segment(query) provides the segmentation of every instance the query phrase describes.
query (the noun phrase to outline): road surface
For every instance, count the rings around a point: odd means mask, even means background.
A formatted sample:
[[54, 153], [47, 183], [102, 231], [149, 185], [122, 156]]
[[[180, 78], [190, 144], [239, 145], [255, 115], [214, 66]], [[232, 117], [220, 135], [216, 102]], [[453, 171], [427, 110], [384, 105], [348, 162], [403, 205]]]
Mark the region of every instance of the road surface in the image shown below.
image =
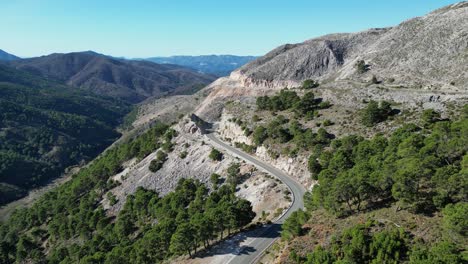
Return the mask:
[[225, 143], [216, 137], [214, 133], [205, 135], [213, 146], [222, 149], [230, 154], [256, 166], [257, 168], [270, 174], [276, 177], [289, 187], [293, 195], [293, 198], [291, 207], [271, 225], [242, 234], [239, 236], [245, 236], [245, 242], [241, 248], [232, 250], [234, 253], [231, 258], [224, 263], [237, 264], [247, 264], [257, 262], [265, 250], [270, 247], [277, 238], [279, 238], [281, 228], [281, 224], [287, 219], [292, 212], [303, 208], [303, 196], [306, 190], [302, 185], [282, 171], [264, 162]]

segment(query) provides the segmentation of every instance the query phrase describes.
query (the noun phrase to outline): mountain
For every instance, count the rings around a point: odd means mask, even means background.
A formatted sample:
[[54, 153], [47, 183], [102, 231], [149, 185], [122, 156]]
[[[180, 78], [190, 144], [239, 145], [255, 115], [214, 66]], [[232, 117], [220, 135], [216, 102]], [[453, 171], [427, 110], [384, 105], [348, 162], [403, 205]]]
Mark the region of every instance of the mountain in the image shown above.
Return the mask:
[[0, 61], [8, 61], [19, 60], [20, 58], [12, 54], [6, 52], [0, 49]]
[[230, 100], [245, 100], [268, 93], [273, 93], [285, 87], [300, 87], [303, 81], [310, 79], [318, 81], [320, 85], [319, 91], [325, 99], [340, 105], [353, 108], [360, 107], [360, 102], [370, 99], [387, 100], [416, 107], [422, 104], [446, 111], [446, 102], [467, 100], [468, 82], [468, 2], [461, 2], [434, 11], [424, 16], [407, 20], [394, 27], [367, 30], [355, 33], [340, 33], [327, 35], [295, 44], [285, 44], [231, 73], [229, 77], [220, 78], [208, 87], [212, 92], [198, 108], [196, 114], [208, 120], [216, 120], [220, 115], [225, 103]]
[[139, 102], [149, 97], [153, 96], [157, 97], [167, 95], [189, 93], [200, 88], [214, 80], [213, 76], [196, 72], [190, 69], [184, 67], [173, 65], [162, 65], [145, 61], [137, 61], [116, 59], [93, 52], [88, 51], [63, 54], [51, 54], [51, 55], [11, 62], [11, 65], [18, 69], [60, 81], [72, 86], [101, 95], [119, 98], [128, 102], [135, 103]]
[[110, 98], [101, 97], [12, 68], [0, 64], [0, 205], [23, 196], [31, 189], [47, 183], [61, 174], [66, 167], [82, 163], [93, 158], [120, 136], [114, 129], [121, 121], [124, 115], [130, 111], [130, 106], [126, 103]]
[[[394, 79], [395, 83], [402, 83], [415, 86], [433, 86], [437, 88], [445, 86], [455, 86], [464, 90], [468, 89], [468, 73], [466, 61], [468, 54], [468, 2], [463, 2], [439, 9], [427, 15], [405, 21], [395, 27], [372, 29], [355, 33], [344, 33], [327, 35], [295, 44], [285, 44], [273, 50], [264, 56], [244, 66], [233, 74], [247, 86], [251, 85], [272, 86], [297, 85], [307, 78], [327, 82], [337, 80], [356, 80], [369, 79], [373, 75], [383, 79]], [[359, 60], [364, 60], [367, 70], [363, 75], [357, 71], [355, 65]]]
[[196, 70], [203, 73], [212, 74], [220, 77], [229, 75], [232, 71], [255, 59], [255, 56], [246, 56], [224, 55], [204, 55], [200, 56], [181, 56], [161, 57], [157, 57], [147, 58], [146, 60], [158, 63], [165, 64], [173, 64], [185, 66]]

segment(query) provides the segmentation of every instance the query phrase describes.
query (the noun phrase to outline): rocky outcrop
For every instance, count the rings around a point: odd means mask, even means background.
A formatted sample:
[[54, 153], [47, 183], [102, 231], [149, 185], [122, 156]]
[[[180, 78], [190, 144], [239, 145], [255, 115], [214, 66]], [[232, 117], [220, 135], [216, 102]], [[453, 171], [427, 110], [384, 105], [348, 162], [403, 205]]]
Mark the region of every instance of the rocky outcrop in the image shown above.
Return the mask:
[[[307, 169], [307, 157], [303, 156], [298, 156], [293, 158], [281, 156], [277, 157], [272, 157], [264, 146], [258, 146], [254, 155], [269, 164], [285, 172], [296, 179], [306, 187], [309, 188], [314, 184]], [[237, 142], [251, 145], [253, 144], [251, 138], [247, 137], [241, 127], [231, 120], [232, 116], [224, 112], [223, 113], [218, 126], [218, 132], [221, 138], [231, 142], [233, 145]]]
[[[359, 80], [366, 79], [370, 75], [375, 75], [385, 79], [394, 78], [397, 83], [409, 85], [436, 85], [439, 89], [446, 85], [452, 85], [464, 91], [468, 90], [467, 52], [468, 46], [468, 2], [462, 2], [435, 11], [425, 16], [411, 19], [391, 28], [371, 29], [357, 33], [335, 34], [327, 35], [296, 44], [286, 44], [275, 49], [264, 56], [242, 67], [238, 71], [231, 73], [231, 78], [241, 82], [242, 86], [273, 88], [297, 85], [306, 79], [314, 79], [324, 81], [351, 79]], [[369, 70], [366, 74], [361, 74], [356, 71], [355, 65], [358, 60], [363, 60], [368, 64]]]
[[[305, 79], [318, 80], [321, 84], [316, 91], [325, 99], [336, 105], [357, 108], [362, 107], [361, 102], [371, 99], [392, 101], [411, 107], [434, 108], [443, 111], [447, 110], [447, 105], [455, 101], [462, 104], [468, 102], [468, 2], [461, 2], [435, 11], [425, 16], [411, 19], [391, 28], [371, 29], [356, 33], [332, 34], [309, 40], [296, 44], [286, 44], [243, 66], [228, 77], [219, 79], [207, 87], [211, 92], [195, 111], [197, 115], [211, 122], [219, 120], [225, 104], [230, 101], [251, 102], [258, 96], [272, 94], [286, 87], [299, 87]], [[365, 61], [367, 72], [357, 72], [356, 64], [360, 59]], [[377, 83], [370, 82], [374, 75], [377, 79]]]

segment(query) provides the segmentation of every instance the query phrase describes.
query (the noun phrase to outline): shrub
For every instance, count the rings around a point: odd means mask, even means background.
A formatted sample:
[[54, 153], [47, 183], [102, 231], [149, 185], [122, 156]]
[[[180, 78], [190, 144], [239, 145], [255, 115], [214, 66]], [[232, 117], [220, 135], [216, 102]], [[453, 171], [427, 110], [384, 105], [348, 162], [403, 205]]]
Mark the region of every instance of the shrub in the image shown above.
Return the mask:
[[116, 197], [112, 192], [108, 192], [107, 195], [107, 199], [109, 200], [109, 204], [112, 206], [116, 204], [118, 201]]
[[156, 158], [150, 162], [149, 169], [152, 173], [156, 172], [162, 168], [164, 163], [167, 159], [167, 155], [166, 153], [162, 151], [158, 151], [156, 155]]
[[161, 169], [164, 163], [164, 161], [156, 160], [156, 159], [151, 161], [149, 166], [149, 170], [154, 173], [155, 172], [156, 172]]
[[323, 101], [319, 103], [318, 107], [321, 109], [326, 109], [330, 107], [331, 107], [331, 103], [328, 101]]
[[301, 88], [306, 89], [310, 89], [315, 88], [319, 86], [319, 83], [313, 80], [309, 79], [308, 79], [304, 81]]
[[385, 121], [392, 112], [392, 109], [389, 102], [383, 101], [380, 104], [373, 100], [371, 100], [361, 113], [361, 120], [364, 125], [370, 127], [380, 122]]
[[254, 115], [252, 118], [253, 123], [254, 122], [257, 122], [261, 120], [259, 116], [258, 115]]
[[359, 60], [355, 65], [355, 69], [356, 67], [357, 72], [361, 74], [366, 72], [368, 70], [368, 66], [366, 64], [364, 60]]
[[324, 126], [330, 126], [334, 124], [332, 121], [327, 119], [327, 121], [326, 119], [323, 123]]
[[221, 161], [223, 158], [223, 154], [221, 152], [214, 148], [212, 148], [210, 154], [209, 153], [209, 158], [214, 161]]
[[181, 159], [185, 159], [187, 157], [188, 153], [187, 151], [182, 151], [179, 155], [179, 156]]
[[245, 143], [235, 142], [235, 147], [242, 149], [244, 152], [251, 153], [251, 154], [255, 152], [256, 151], [256, 147], [251, 145], [249, 145]]

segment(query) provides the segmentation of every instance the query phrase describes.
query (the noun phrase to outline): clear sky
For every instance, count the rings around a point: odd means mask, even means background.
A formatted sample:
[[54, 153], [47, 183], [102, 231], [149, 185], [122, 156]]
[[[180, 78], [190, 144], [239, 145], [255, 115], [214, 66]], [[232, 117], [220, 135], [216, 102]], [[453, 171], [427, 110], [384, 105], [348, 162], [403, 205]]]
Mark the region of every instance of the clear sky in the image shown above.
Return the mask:
[[126, 0], [6, 0], [0, 2], [0, 48], [19, 56], [28, 57], [60, 52], [91, 50], [114, 56], [137, 57], [215, 54], [261, 55], [282, 44], [299, 42], [328, 33], [358, 31], [373, 27], [383, 27], [395, 25], [402, 21], [415, 16], [421, 16], [435, 9], [459, 1], [441, 0], [264, 0]]

